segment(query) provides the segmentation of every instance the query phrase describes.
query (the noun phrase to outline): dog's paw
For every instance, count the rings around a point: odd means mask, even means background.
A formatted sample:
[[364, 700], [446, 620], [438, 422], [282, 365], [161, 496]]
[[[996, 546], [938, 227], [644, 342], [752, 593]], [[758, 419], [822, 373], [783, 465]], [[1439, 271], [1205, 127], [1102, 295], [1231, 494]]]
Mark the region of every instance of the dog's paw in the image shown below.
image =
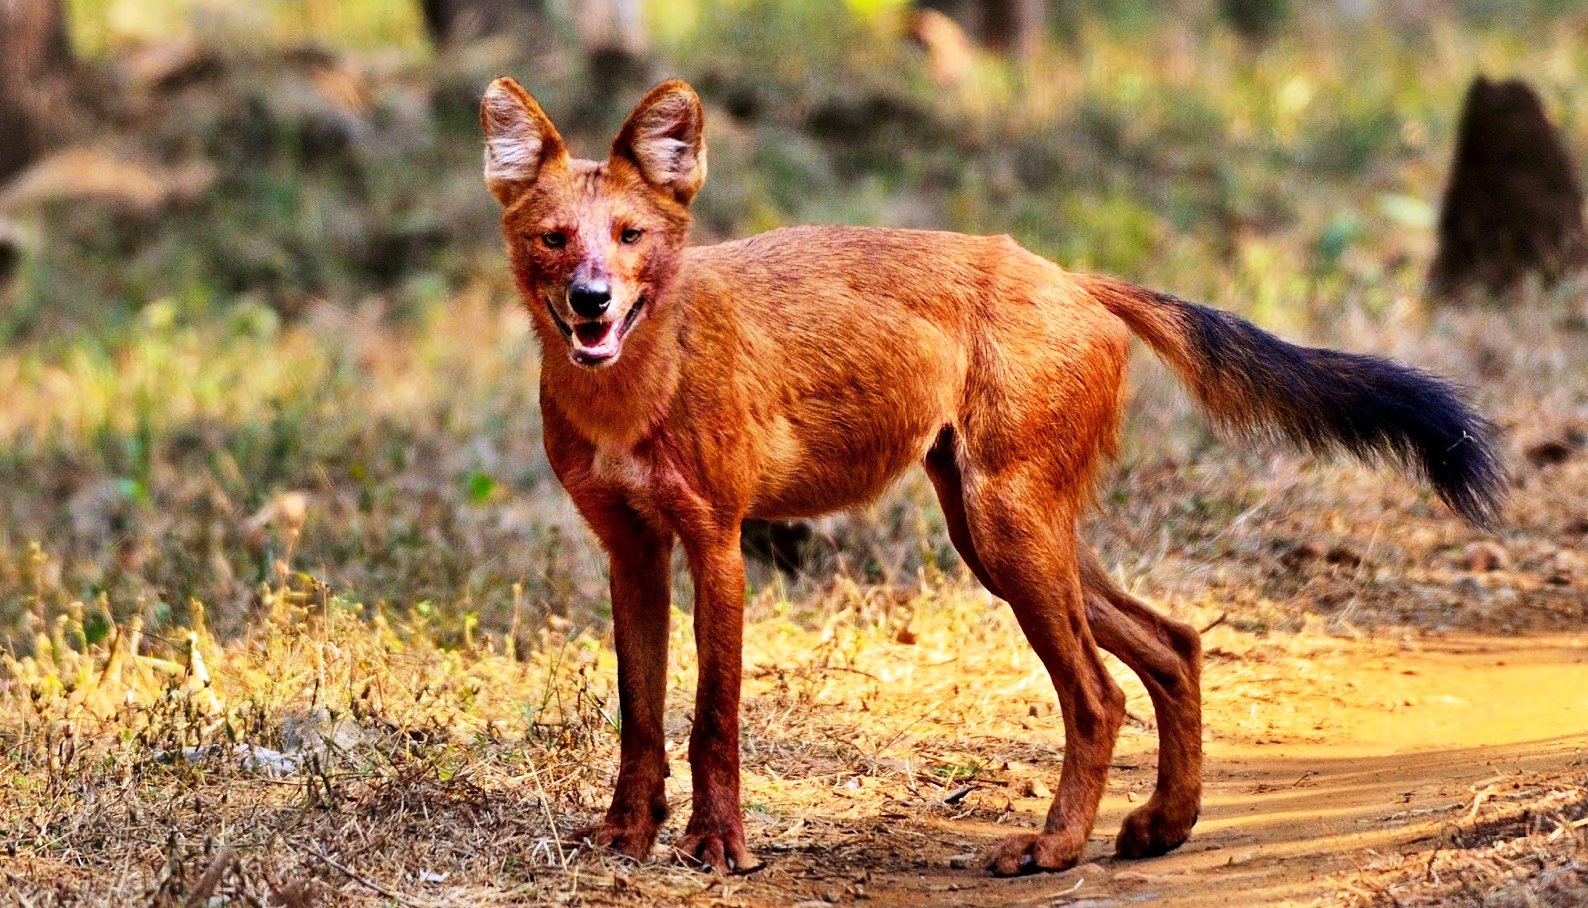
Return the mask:
[[742, 822], [735, 818], [731, 821], [697, 824], [692, 821], [684, 836], [675, 844], [674, 849], [680, 861], [688, 866], [708, 872], [743, 874], [758, 870], [762, 865], [750, 852], [745, 843]]
[[1174, 807], [1154, 796], [1145, 804], [1130, 813], [1124, 820], [1116, 844], [1116, 855], [1121, 858], [1134, 859], [1158, 856], [1173, 850], [1186, 841], [1197, 819], [1197, 810], [1194, 802], [1188, 807]]
[[599, 823], [576, 830], [569, 836], [572, 842], [594, 848], [606, 849], [642, 862], [650, 855], [657, 836], [658, 827], [654, 825], [621, 824], [605, 820]]
[[985, 861], [985, 869], [999, 876], [1011, 876], [1028, 873], [1062, 871], [1078, 864], [1084, 850], [1085, 839], [1064, 833], [1042, 833], [1038, 834], [1016, 834], [1005, 838], [994, 848]]

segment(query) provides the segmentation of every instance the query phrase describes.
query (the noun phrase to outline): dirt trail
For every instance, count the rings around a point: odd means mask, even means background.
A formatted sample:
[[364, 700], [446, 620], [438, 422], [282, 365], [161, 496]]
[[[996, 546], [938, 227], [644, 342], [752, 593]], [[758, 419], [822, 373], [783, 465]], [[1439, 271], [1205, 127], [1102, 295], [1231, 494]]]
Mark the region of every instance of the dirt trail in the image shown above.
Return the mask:
[[[1281, 676], [1243, 687], [1240, 671], [1221, 678], [1215, 670], [1208, 686], [1208, 760], [1203, 815], [1190, 842], [1175, 854], [1131, 863], [1108, 857], [1120, 820], [1132, 806], [1119, 788], [1150, 791], [1153, 753], [1150, 734], [1127, 735], [1116, 759], [1121, 782], [1105, 801], [1088, 863], [1064, 874], [1005, 880], [988, 879], [973, 867], [874, 875], [866, 886], [871, 905], [1041, 905], [1106, 906], [1155, 903], [1198, 908], [1317, 903], [1339, 892], [1345, 876], [1390, 853], [1429, 849], [1449, 826], [1501, 805], [1538, 779], [1588, 773], [1588, 639], [1563, 637], [1507, 639], [1469, 637], [1420, 642], [1414, 650], [1390, 654], [1355, 647], [1313, 660], [1319, 669], [1309, 677]], [[941, 833], [990, 841], [1007, 826], [947, 823]]]

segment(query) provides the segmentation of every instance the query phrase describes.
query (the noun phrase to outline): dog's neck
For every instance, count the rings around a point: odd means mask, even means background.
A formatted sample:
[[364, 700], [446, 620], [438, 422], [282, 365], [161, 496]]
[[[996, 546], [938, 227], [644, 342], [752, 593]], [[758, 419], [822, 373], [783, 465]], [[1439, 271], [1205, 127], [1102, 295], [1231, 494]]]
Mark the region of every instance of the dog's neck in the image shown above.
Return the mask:
[[566, 340], [555, 332], [539, 327], [542, 355], [540, 394], [543, 402], [549, 401], [586, 438], [602, 449], [629, 450], [665, 418], [680, 380], [681, 354], [676, 283], [659, 299], [647, 304], [652, 308], [627, 340], [618, 361], [606, 368], [594, 369], [573, 363], [568, 356]]

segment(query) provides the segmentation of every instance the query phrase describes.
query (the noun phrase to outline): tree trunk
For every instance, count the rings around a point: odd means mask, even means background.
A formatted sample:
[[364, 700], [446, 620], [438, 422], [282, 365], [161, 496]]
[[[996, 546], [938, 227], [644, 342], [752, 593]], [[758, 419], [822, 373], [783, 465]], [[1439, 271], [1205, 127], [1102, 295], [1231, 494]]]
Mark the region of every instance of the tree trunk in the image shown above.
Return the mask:
[[987, 48], [1023, 58], [1033, 55], [1039, 48], [1044, 25], [1046, 0], [919, 0], [917, 6], [938, 11], [954, 20], [973, 41]]
[[4, 181], [36, 157], [58, 132], [59, 105], [64, 102], [72, 57], [61, 0], [0, 0], [0, 181]]
[[1439, 247], [1428, 277], [1428, 295], [1437, 299], [1459, 299], [1476, 290], [1498, 297], [1509, 296], [1534, 275], [1545, 287], [1588, 271], [1588, 234], [1583, 215], [1584, 195], [1563, 139], [1550, 121], [1536, 92], [1522, 80], [1491, 81], [1480, 75], [1471, 83], [1459, 125], [1453, 163], [1438, 227]]
[[640, 0], [585, 0], [572, 4], [575, 24], [581, 43], [587, 52], [593, 54], [614, 51], [637, 56], [645, 52], [645, 38]]
[[[509, 36], [531, 49], [550, 47], [555, 27], [546, 0], [419, 0], [424, 21], [432, 41], [440, 48], [486, 38]], [[567, 5], [581, 46], [589, 54], [619, 53], [635, 57], [643, 56], [646, 48], [641, 0], [574, 0]]]
[[551, 23], [544, 0], [420, 0], [421, 10], [428, 34], [438, 47], [446, 47], [497, 36], [509, 36], [529, 47], [535, 47], [550, 44]]

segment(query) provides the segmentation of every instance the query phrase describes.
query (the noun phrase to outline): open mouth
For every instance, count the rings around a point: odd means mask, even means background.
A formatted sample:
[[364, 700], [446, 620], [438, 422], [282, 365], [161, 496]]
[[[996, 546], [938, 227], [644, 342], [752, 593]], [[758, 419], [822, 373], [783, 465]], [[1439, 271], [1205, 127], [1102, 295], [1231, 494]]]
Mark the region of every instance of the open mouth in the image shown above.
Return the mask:
[[563, 320], [554, 309], [548, 304], [553, 320], [570, 342], [570, 356], [576, 364], [590, 366], [599, 366], [609, 363], [617, 358], [627, 334], [637, 320], [645, 304], [645, 300], [642, 296], [620, 319], [580, 321], [571, 325]]

